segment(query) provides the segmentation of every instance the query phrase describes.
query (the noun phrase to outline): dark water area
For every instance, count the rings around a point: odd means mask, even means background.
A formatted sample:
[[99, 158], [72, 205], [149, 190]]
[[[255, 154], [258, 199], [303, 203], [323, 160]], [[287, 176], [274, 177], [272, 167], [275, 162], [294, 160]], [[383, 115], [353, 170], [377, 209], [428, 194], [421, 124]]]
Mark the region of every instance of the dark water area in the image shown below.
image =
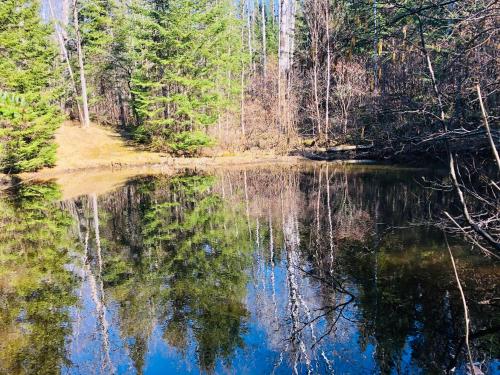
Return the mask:
[[[248, 168], [202, 172], [186, 171], [173, 176], [164, 175], [136, 177], [109, 193], [61, 201], [61, 187], [51, 182], [20, 185], [0, 198], [0, 374], [173, 374], [192, 373], [243, 374], [418, 374], [469, 373], [465, 354], [463, 308], [442, 232], [425, 222], [440, 217], [442, 210], [453, 205], [452, 196], [422, 186], [418, 181], [440, 177], [423, 170], [371, 166], [341, 167], [315, 164], [305, 167]], [[500, 273], [497, 262], [487, 259], [456, 238], [449, 239], [469, 306], [471, 318], [471, 348], [476, 367], [486, 374], [500, 374], [500, 307], [498, 303]]]

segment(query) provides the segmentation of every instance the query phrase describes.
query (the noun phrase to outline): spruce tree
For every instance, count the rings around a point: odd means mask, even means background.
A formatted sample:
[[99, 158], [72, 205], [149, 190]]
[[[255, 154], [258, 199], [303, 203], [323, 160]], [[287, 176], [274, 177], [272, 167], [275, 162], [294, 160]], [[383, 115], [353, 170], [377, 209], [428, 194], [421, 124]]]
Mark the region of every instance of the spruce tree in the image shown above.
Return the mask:
[[87, 87], [89, 100], [89, 105], [92, 116], [102, 123], [108, 120], [106, 113], [106, 95], [110, 94], [114, 97], [114, 88], [116, 84], [116, 80], [113, 73], [115, 67], [113, 63], [114, 56], [113, 55], [114, 31], [116, 19], [112, 17], [117, 15], [117, 7], [114, 0], [80, 0], [78, 3], [78, 12], [79, 24], [85, 71], [88, 83]]
[[0, 169], [6, 172], [13, 173], [24, 171], [33, 171], [45, 166], [52, 166], [55, 162], [55, 154], [54, 133], [62, 121], [62, 117], [58, 107], [54, 105], [58, 93], [54, 80], [57, 74], [57, 58], [58, 52], [53, 42], [51, 28], [42, 22], [40, 15], [40, 3], [35, 0], [3, 0], [0, 5]]
[[151, 145], [156, 149], [163, 149], [179, 154], [194, 154], [202, 147], [212, 143], [205, 131], [208, 127], [216, 122], [221, 112], [229, 107], [234, 100], [239, 89], [237, 85], [231, 84], [241, 68], [241, 56], [242, 50], [233, 3], [228, 0], [221, 1], [207, 0], [155, 0], [137, 4], [135, 8], [135, 16], [138, 21], [134, 33], [136, 37], [134, 52], [139, 68], [134, 71], [132, 79], [134, 106], [139, 118], [139, 125], [134, 133], [138, 139]]

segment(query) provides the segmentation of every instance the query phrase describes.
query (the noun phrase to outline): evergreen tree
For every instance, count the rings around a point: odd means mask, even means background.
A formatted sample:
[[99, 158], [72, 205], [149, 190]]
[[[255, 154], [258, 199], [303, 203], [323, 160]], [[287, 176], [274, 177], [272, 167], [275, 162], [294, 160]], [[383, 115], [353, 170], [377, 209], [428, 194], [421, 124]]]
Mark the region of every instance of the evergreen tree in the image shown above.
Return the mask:
[[89, 107], [92, 117], [100, 122], [109, 122], [109, 115], [106, 110], [107, 105], [106, 100], [109, 95], [114, 96], [114, 90], [117, 81], [114, 76], [114, 72], [115, 66], [114, 62], [113, 47], [115, 39], [115, 27], [119, 25], [116, 21], [120, 18], [112, 18], [118, 15], [118, 8], [114, 0], [80, 0], [78, 3], [78, 16], [85, 69], [85, 74], [88, 79], [88, 85]]
[[4, 0], [0, 5], [0, 169], [8, 172], [33, 171], [45, 166], [52, 166], [55, 161], [54, 133], [62, 120], [60, 112], [54, 103], [58, 93], [55, 88], [57, 51], [52, 39], [52, 29], [41, 22], [39, 2], [34, 0]]
[[132, 78], [132, 84], [135, 101], [134, 105], [140, 122], [135, 132], [137, 139], [150, 144], [156, 149], [164, 149], [177, 153], [194, 154], [202, 147], [209, 145], [211, 141], [204, 131], [209, 126], [216, 122], [221, 112], [232, 105], [240, 88], [232, 82], [241, 68], [241, 57], [242, 49], [233, 5], [230, 1], [196, 0], [183, 1], [179, 0], [165, 1], [156, 0], [146, 2], [135, 7], [137, 19], [137, 30], [133, 33], [137, 36], [134, 52], [140, 63]]

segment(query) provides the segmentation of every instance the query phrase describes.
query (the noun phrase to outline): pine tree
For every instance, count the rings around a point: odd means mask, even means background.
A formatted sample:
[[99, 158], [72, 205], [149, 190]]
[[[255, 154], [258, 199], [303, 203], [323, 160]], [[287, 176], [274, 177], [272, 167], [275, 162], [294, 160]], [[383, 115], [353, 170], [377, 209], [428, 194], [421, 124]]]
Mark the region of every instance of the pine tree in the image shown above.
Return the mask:
[[0, 5], [0, 169], [10, 173], [36, 170], [44, 166], [52, 166], [55, 162], [55, 154], [54, 133], [62, 121], [61, 112], [54, 104], [58, 94], [54, 80], [57, 74], [57, 58], [58, 52], [52, 40], [52, 31], [49, 26], [42, 23], [40, 16], [40, 6], [37, 0], [4, 0]]
[[79, 33], [81, 40], [81, 44], [85, 75], [87, 79], [87, 93], [89, 100], [89, 108], [93, 118], [103, 122], [107, 121], [106, 110], [107, 105], [105, 96], [111, 94], [113, 97], [113, 91], [116, 81], [113, 76], [113, 71], [115, 67], [113, 63], [113, 51], [115, 19], [112, 17], [118, 8], [113, 0], [80, 0], [75, 3], [77, 7]]
[[229, 0], [220, 1], [206, 0], [175, 0], [167, 1], [156, 0], [146, 2], [135, 7], [137, 22], [137, 30], [133, 33], [137, 36], [134, 52], [140, 68], [135, 71], [132, 78], [134, 105], [139, 118], [139, 125], [134, 133], [138, 139], [151, 145], [156, 149], [165, 149], [175, 153], [194, 154], [202, 147], [211, 144], [211, 140], [206, 134], [205, 129], [216, 122], [221, 112], [229, 108], [240, 88], [232, 83], [241, 68], [241, 55], [242, 51], [233, 5]]

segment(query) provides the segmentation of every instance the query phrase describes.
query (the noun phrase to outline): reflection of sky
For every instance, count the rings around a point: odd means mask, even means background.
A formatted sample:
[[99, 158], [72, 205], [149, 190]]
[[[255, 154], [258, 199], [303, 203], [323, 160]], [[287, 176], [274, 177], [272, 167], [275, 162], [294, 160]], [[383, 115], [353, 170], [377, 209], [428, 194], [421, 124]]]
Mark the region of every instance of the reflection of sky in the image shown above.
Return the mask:
[[[110, 372], [106, 369], [102, 369], [104, 362], [103, 343], [102, 330], [98, 327], [96, 313], [96, 308], [93, 300], [91, 296], [91, 290], [88, 282], [85, 281], [78, 292], [80, 296], [80, 309], [73, 309], [72, 313], [73, 325], [73, 334], [70, 344], [70, 361], [72, 365], [71, 369], [63, 371], [63, 373], [68, 372], [76, 374], [104, 374]], [[133, 368], [132, 362], [126, 350], [125, 342], [121, 339], [116, 311], [116, 307], [112, 304], [107, 304], [107, 318], [109, 323], [110, 353], [112, 363], [116, 372], [121, 373], [130, 373]]]
[[[289, 374], [291, 370], [291, 358], [287, 350], [290, 331], [290, 323], [288, 317], [288, 295], [286, 262], [282, 260], [277, 263], [274, 269], [274, 300], [271, 279], [272, 269], [269, 263], [262, 263], [262, 257], [257, 257], [261, 263], [254, 266], [253, 275], [247, 286], [247, 297], [245, 302], [250, 314], [247, 324], [247, 330], [243, 337], [244, 347], [236, 350], [229, 359], [229, 365], [219, 358], [215, 365], [214, 373], [261, 374], [266, 373]], [[325, 358], [329, 361], [335, 373], [348, 374], [368, 373], [376, 366], [373, 358], [374, 346], [368, 345], [365, 352], [361, 352], [358, 344], [359, 338], [356, 325], [345, 320], [340, 320], [335, 334], [325, 338], [313, 349], [310, 328], [304, 330], [304, 340], [311, 362], [310, 367], [314, 373], [325, 373], [329, 372]], [[98, 325], [95, 306], [88, 280], [85, 280], [78, 292], [80, 297], [80, 309], [72, 309], [73, 333], [69, 345], [71, 366], [65, 369], [64, 373], [79, 374], [109, 374], [109, 369], [104, 369], [105, 358], [102, 329]], [[196, 343], [193, 337], [189, 337], [189, 345], [185, 353], [181, 353], [176, 349], [168, 345], [162, 337], [161, 321], [154, 327], [148, 343], [144, 369], [144, 374], [158, 374], [199, 373]], [[110, 356], [113, 368], [116, 373], [123, 374], [136, 373], [126, 340], [121, 336], [117, 305], [107, 299], [106, 305], [106, 317], [109, 324]], [[317, 306], [317, 286], [312, 285], [307, 278], [300, 277], [299, 281], [301, 298], [308, 304], [312, 314]], [[314, 325], [315, 337], [320, 337], [327, 328], [326, 320], [320, 320]], [[346, 317], [355, 318], [355, 307], [352, 303], [345, 312]], [[307, 373], [307, 368], [303, 362], [298, 367], [299, 373]]]
[[[275, 243], [275, 255], [280, 253], [281, 259], [275, 258], [274, 268], [269, 260], [269, 250], [258, 246], [254, 249], [253, 264], [247, 271], [249, 278], [244, 304], [249, 313], [248, 319], [243, 324], [246, 328], [240, 331], [244, 344], [242, 348], [237, 348], [227, 360], [219, 358], [215, 361], [214, 374], [289, 374], [293, 372], [293, 354], [289, 339], [291, 335], [289, 272], [293, 272], [296, 279], [299, 297], [299, 327], [322, 313], [322, 304], [336, 302], [328, 300], [327, 292], [319, 286], [317, 281], [305, 276], [297, 267], [287, 267], [285, 250]], [[120, 322], [120, 315], [126, 307], [119, 307], [108, 295], [106, 299], [106, 319], [109, 324], [110, 354], [112, 370], [103, 367], [105, 361], [103, 328], [98, 325], [97, 311], [89, 279], [86, 278], [78, 291], [80, 298], [80, 309], [72, 308], [73, 334], [68, 340], [69, 359], [71, 363], [63, 372], [73, 374], [108, 374], [112, 372], [123, 374], [135, 373], [133, 357], [130, 351], [133, 345], [133, 339], [122, 336], [121, 327], [134, 321]], [[323, 317], [302, 330], [300, 336], [305, 344], [296, 369], [299, 374], [310, 373], [365, 374], [377, 373], [376, 351], [375, 339], [371, 336], [363, 351], [361, 333], [356, 322], [360, 315], [356, 303], [360, 303], [359, 299], [347, 305], [342, 318], [337, 322], [335, 330], [315, 345], [317, 341], [329, 328], [329, 321]], [[143, 374], [176, 374], [183, 373], [196, 374], [200, 373], [196, 339], [192, 331], [188, 332], [187, 347], [183, 353], [167, 343], [163, 336], [164, 321], [151, 321], [152, 331], [150, 335], [144, 332], [143, 337], [149, 337], [145, 351]], [[412, 334], [406, 337], [400, 359], [391, 373], [419, 374], [424, 372], [415, 367], [412, 349], [413, 342], [424, 341], [419, 332], [424, 331], [423, 323], [415, 318]], [[216, 249], [207, 244], [202, 249], [206, 256], [215, 255]], [[498, 373], [499, 361], [490, 361], [490, 373]], [[349, 284], [347, 288], [355, 296], [360, 292], [355, 285]], [[420, 314], [424, 313], [423, 306], [417, 303], [414, 311]], [[466, 374], [463, 364], [455, 373]], [[289, 257], [305, 263], [300, 257]], [[308, 269], [307, 264], [301, 264], [302, 268]], [[168, 280], [163, 286], [168, 290]], [[140, 306], [146, 311], [150, 306]], [[152, 319], [157, 319], [156, 315], [151, 313]], [[82, 270], [72, 269], [78, 274]], [[137, 327], [132, 327], [131, 331], [137, 331]]]
[[[208, 262], [206, 268], [186, 267], [189, 277], [180, 272], [174, 276], [176, 266], [183, 261], [194, 263], [198, 258], [190, 259], [190, 254], [179, 252], [173, 266], [165, 267], [161, 256], [156, 259], [151, 247], [143, 253], [127, 235], [138, 234], [130, 230], [116, 232], [127, 238], [124, 245], [119, 241], [108, 247], [108, 242], [115, 233], [110, 224], [102, 226], [103, 257], [90, 229], [84, 242], [80, 232], [80, 247], [90, 238], [87, 263], [82, 270], [82, 251], [73, 251], [70, 256], [75, 260], [65, 266], [65, 270], [81, 276], [83, 280], [75, 293], [79, 299], [79, 305], [70, 309], [73, 334], [67, 338], [67, 358], [69, 362], [61, 372], [71, 374], [134, 374], [137, 362], [143, 363], [142, 372], [146, 374], [199, 373], [199, 353], [195, 333], [205, 340], [205, 349], [217, 339], [223, 344], [215, 349], [214, 373], [226, 374], [289, 374], [293, 372], [294, 353], [290, 340], [292, 327], [290, 294], [298, 294], [297, 328], [321, 314], [324, 306], [346, 301], [297, 267], [325, 272], [331, 261], [338, 267], [331, 270], [341, 274], [350, 293], [358, 297], [346, 307], [333, 332], [314, 345], [329, 329], [332, 317], [318, 319], [314, 324], [304, 327], [299, 336], [303, 344], [297, 373], [369, 374], [378, 372], [378, 362], [392, 368], [392, 374], [419, 374], [425, 371], [414, 367], [439, 356], [452, 356], [462, 333], [460, 300], [454, 311], [450, 291], [455, 281], [447, 276], [449, 261], [446, 250], [438, 254], [439, 242], [426, 230], [419, 232], [412, 228], [394, 230], [383, 242], [379, 256], [361, 259], [358, 252], [339, 252], [338, 264], [330, 260], [324, 243], [315, 256], [313, 240], [307, 237], [307, 229], [314, 229], [307, 217], [280, 223], [271, 224], [272, 216], [264, 220], [252, 211], [251, 219], [256, 221], [256, 226], [235, 227], [239, 232], [235, 243], [255, 246], [252, 265], [244, 270], [249, 279], [242, 277], [239, 262], [232, 263], [234, 254], [247, 254], [242, 248], [230, 253], [228, 265]], [[166, 320], [174, 315], [169, 304], [175, 305], [177, 314], [184, 312], [194, 319], [195, 331], [188, 327], [185, 348], [181, 351], [171, 343], [180, 343], [182, 329], [165, 332]], [[234, 270], [238, 281], [248, 281], [241, 306], [230, 298], [227, 291], [217, 293], [213, 289], [227, 286], [232, 276]], [[114, 284], [115, 270], [120, 275], [118, 283], [108, 286], [104, 309], [99, 302], [100, 287], [99, 264], [103, 268], [102, 272]], [[194, 255], [217, 260], [220, 253], [217, 240], [197, 247]], [[120, 262], [114, 263], [116, 252], [121, 252], [117, 258], [126, 262], [125, 279], [130, 272], [144, 272], [122, 284]], [[224, 301], [236, 304], [234, 324], [220, 324], [230, 311], [225, 310]], [[496, 350], [493, 344], [474, 350], [478, 361]], [[487, 358], [488, 374], [500, 374], [500, 361]], [[21, 310], [18, 322], [28, 335], [29, 325], [24, 322], [31, 318], [28, 310]], [[399, 207], [389, 199], [386, 205], [393, 208], [379, 218], [384, 222]], [[98, 210], [109, 220], [114, 212], [104, 212], [117, 198], [113, 198]], [[462, 355], [455, 374], [467, 374]], [[489, 319], [474, 321], [474, 332], [483, 324], [491, 324]], [[466, 280], [465, 284], [471, 296], [477, 283]], [[142, 348], [134, 340], [133, 335], [149, 340]], [[213, 303], [209, 298], [203, 299], [200, 290], [220, 299]], [[187, 285], [196, 282], [192, 272], [202, 275], [199, 285]], [[223, 230], [232, 231], [231, 221], [226, 219]], [[183, 299], [200, 298], [202, 303], [198, 304]], [[121, 225], [123, 218], [118, 215], [113, 225]], [[461, 271], [465, 276], [468, 265], [463, 261]], [[221, 358], [220, 353], [228, 350], [230, 358]], [[193, 286], [197, 293], [183, 293], [183, 288], [190, 290]], [[234, 340], [234, 335], [241, 335], [242, 347], [237, 347], [241, 340]], [[308, 215], [307, 211], [299, 211], [293, 215]], [[290, 249], [285, 250], [279, 241], [284, 241]], [[289, 267], [287, 259], [299, 263]], [[442, 366], [450, 362], [438, 362], [431, 365]], [[136, 291], [130, 281], [138, 280]], [[233, 289], [239, 295], [241, 283]], [[478, 278], [483, 274], [477, 273], [468, 272]], [[364, 203], [372, 200], [358, 197]], [[137, 208], [130, 202], [130, 211]], [[20, 354], [29, 356], [29, 349]], [[277, 229], [273, 238], [271, 228]], [[235, 263], [236, 270], [228, 269]], [[176, 283], [173, 292], [170, 283]]]

